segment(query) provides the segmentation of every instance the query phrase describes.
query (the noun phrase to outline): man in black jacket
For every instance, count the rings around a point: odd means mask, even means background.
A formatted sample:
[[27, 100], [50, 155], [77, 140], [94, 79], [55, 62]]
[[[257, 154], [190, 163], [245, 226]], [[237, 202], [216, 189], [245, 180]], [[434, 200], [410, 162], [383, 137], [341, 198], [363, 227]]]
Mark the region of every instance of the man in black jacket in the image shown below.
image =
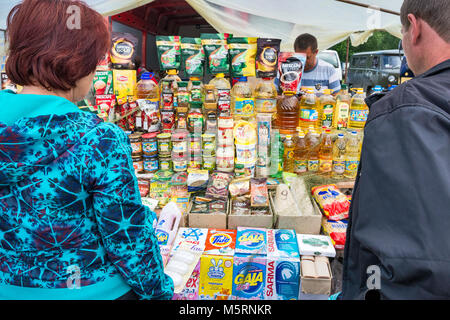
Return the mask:
[[450, 70], [450, 0], [405, 0], [401, 10], [403, 45], [409, 65], [416, 77], [383, 96], [378, 95], [367, 99], [370, 112], [366, 125], [360, 165], [352, 200], [344, 258], [342, 299], [362, 299], [377, 296], [383, 299], [450, 299]]

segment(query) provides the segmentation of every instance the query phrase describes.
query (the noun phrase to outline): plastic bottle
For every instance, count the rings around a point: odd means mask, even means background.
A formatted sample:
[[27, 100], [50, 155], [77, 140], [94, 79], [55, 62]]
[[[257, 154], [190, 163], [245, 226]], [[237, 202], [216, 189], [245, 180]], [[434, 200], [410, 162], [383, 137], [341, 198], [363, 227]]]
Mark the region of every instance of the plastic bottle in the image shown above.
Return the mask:
[[319, 117], [320, 121], [319, 122], [320, 126], [327, 128], [331, 128], [333, 124], [333, 115], [336, 104], [336, 100], [332, 95], [332, 90], [330, 89], [324, 89], [324, 93], [319, 99], [319, 106], [320, 104], [319, 113]]
[[331, 131], [328, 127], [324, 132], [323, 134], [321, 143], [319, 151], [319, 172], [323, 174], [327, 174], [331, 173], [332, 167], [332, 157], [333, 145], [331, 135]]
[[188, 89], [187, 91], [188, 82], [184, 81], [180, 81], [178, 84], [177, 99], [178, 107], [177, 105], [178, 111], [179, 112], [187, 112], [189, 107], [189, 99], [190, 95]]
[[219, 73], [208, 83], [214, 86], [217, 99], [217, 104], [218, 114], [224, 114], [226, 115], [231, 114], [230, 103], [231, 95], [230, 97], [231, 91], [231, 86], [229, 81], [225, 77], [224, 73]]
[[296, 129], [299, 125], [299, 100], [294, 91], [285, 91], [282, 96], [278, 99], [277, 106], [277, 111], [275, 124], [281, 134], [295, 134]]
[[343, 84], [341, 90], [338, 94], [336, 98], [336, 105], [333, 117], [333, 128], [340, 130], [347, 128], [348, 124], [349, 110], [350, 109], [351, 97], [347, 89], [347, 85]]
[[178, 231], [179, 224], [182, 214], [178, 206], [175, 202], [169, 202], [162, 210], [156, 226], [155, 228], [155, 232], [163, 259], [164, 266], [167, 262], [173, 242]]
[[225, 78], [225, 74], [223, 73], [218, 73], [220, 74], [216, 74], [216, 76], [210, 80], [209, 84], [212, 85], [214, 85], [216, 89], [216, 95], [218, 95], [219, 96], [221, 92], [219, 91], [224, 90], [231, 90], [231, 85], [229, 81]]
[[150, 100], [155, 99], [159, 99], [159, 88], [157, 84], [153, 79], [152, 81], [152, 75], [150, 72], [146, 72], [142, 74], [141, 79], [137, 84], [137, 98], [140, 99], [146, 99]]
[[312, 125], [316, 128], [321, 128], [321, 122], [319, 119], [319, 102], [315, 94], [314, 89], [308, 88], [305, 95], [303, 95], [300, 101], [300, 105], [299, 126], [303, 129], [305, 129]]
[[284, 142], [283, 164], [283, 171], [293, 173], [294, 171], [294, 154], [295, 146], [291, 136], [287, 135]]
[[308, 147], [306, 142], [305, 135], [301, 129], [302, 128], [298, 128], [298, 136], [296, 140], [295, 139], [294, 161], [294, 173], [299, 174], [297, 175], [303, 174], [307, 172], [308, 162]]
[[349, 114], [349, 123], [348, 127], [352, 129], [359, 129], [364, 128], [369, 112], [368, 107], [365, 102], [366, 95], [363, 88], [355, 88], [356, 94], [352, 97], [351, 102]]
[[339, 133], [336, 141], [334, 142], [333, 147], [333, 158], [332, 177], [336, 179], [342, 179], [345, 169], [345, 162], [346, 144], [343, 133]]
[[231, 91], [231, 108], [234, 120], [244, 120], [252, 122], [256, 122], [254, 110], [254, 102], [253, 93], [249, 85], [246, 77], [240, 77], [237, 82], [233, 87]]
[[308, 171], [313, 173], [318, 172], [319, 168], [319, 157], [320, 139], [319, 134], [314, 130], [310, 130], [307, 135], [308, 157]]
[[346, 178], [355, 179], [357, 175], [357, 172], [360, 160], [359, 149], [359, 142], [356, 131], [352, 131], [350, 135], [347, 140], [346, 146], [345, 157], [345, 166], [344, 177]]
[[273, 114], [276, 112], [277, 104], [277, 90], [275, 86], [272, 78], [262, 78], [262, 80], [258, 82], [254, 91], [255, 104], [255, 108], [256, 112], [261, 113], [269, 113]]
[[283, 169], [282, 162], [282, 155], [281, 150], [283, 149], [280, 137], [280, 133], [278, 129], [273, 129], [271, 132], [271, 147], [270, 172], [270, 176], [273, 177], [281, 177], [282, 167]]

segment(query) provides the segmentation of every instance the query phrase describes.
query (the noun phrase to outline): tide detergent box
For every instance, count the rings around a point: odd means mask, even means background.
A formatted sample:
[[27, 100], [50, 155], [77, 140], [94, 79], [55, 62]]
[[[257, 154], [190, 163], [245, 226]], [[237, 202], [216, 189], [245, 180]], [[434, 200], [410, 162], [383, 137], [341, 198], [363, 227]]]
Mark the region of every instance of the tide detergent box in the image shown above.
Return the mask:
[[260, 228], [238, 227], [237, 231], [236, 242], [236, 253], [243, 254], [252, 254], [263, 255], [267, 254], [267, 242], [266, 229]]
[[207, 255], [203, 255], [200, 260], [200, 277], [198, 293], [198, 300], [228, 300], [232, 293], [233, 269], [233, 256]]
[[234, 258], [233, 275], [232, 300], [262, 300], [264, 296], [266, 273], [266, 258], [262, 256], [253, 256], [240, 254], [236, 254]]
[[204, 254], [213, 255], [224, 255], [233, 256], [235, 251], [236, 239], [236, 230], [216, 229], [209, 229], [206, 239], [205, 245], [205, 249]]
[[172, 249], [171, 254], [172, 255], [182, 243], [187, 243], [192, 245], [195, 251], [203, 252], [204, 248], [206, 239], [208, 231], [208, 229], [204, 228], [190, 228], [180, 227], [178, 231], [177, 235], [174, 241]]
[[294, 230], [282, 229], [267, 229], [267, 256], [273, 258], [278, 258], [282, 259], [287, 258], [300, 259], [297, 237]]
[[200, 262], [199, 260], [196, 266], [188, 280], [184, 288], [181, 292], [182, 293], [175, 293], [172, 299], [173, 300], [198, 300], [198, 295], [200, 276]]
[[279, 259], [267, 258], [266, 265], [266, 276], [264, 296], [264, 300], [296, 300], [298, 299], [300, 283], [300, 259]]

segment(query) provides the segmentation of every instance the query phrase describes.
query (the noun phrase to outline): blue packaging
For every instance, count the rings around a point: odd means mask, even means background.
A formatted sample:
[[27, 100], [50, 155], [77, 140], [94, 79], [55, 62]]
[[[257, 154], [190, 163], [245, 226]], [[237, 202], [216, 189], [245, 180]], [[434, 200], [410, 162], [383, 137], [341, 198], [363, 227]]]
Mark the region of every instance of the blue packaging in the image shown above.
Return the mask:
[[238, 227], [237, 231], [235, 252], [241, 254], [263, 255], [267, 255], [267, 242], [266, 229], [259, 228]]
[[300, 259], [297, 236], [294, 230], [286, 229], [267, 229], [266, 233], [267, 235], [267, 256], [271, 258], [287, 258]]
[[264, 296], [264, 300], [297, 300], [299, 295], [300, 281], [300, 260], [294, 259], [284, 259], [280, 260], [267, 258], [266, 263], [266, 276]]
[[233, 272], [232, 299], [237, 300], [260, 300], [264, 299], [266, 272], [266, 259], [262, 256], [253, 256], [240, 254], [236, 254], [234, 257]]

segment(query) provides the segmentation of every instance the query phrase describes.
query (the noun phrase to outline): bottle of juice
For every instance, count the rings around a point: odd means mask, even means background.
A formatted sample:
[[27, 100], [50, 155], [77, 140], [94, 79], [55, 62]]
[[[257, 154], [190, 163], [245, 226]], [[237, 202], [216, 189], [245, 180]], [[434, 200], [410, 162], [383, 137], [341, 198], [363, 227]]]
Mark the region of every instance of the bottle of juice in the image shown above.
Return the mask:
[[256, 122], [254, 111], [254, 102], [253, 93], [249, 85], [246, 77], [240, 77], [237, 82], [233, 87], [231, 91], [231, 106], [233, 117], [235, 121], [240, 120], [244, 120], [252, 122]]
[[333, 117], [333, 128], [340, 130], [347, 128], [348, 124], [349, 110], [350, 109], [351, 97], [348, 92], [347, 85], [343, 84], [341, 90], [336, 98], [336, 105]]
[[331, 172], [332, 168], [332, 157], [333, 145], [331, 135], [331, 130], [327, 128], [323, 134], [322, 140], [319, 151], [319, 172], [324, 174], [328, 174]]
[[256, 112], [261, 113], [270, 113], [272, 114], [276, 112], [277, 98], [277, 90], [275, 86], [272, 78], [262, 78], [262, 80], [258, 82], [254, 91], [255, 105]]
[[294, 171], [294, 154], [295, 146], [291, 136], [287, 135], [285, 140], [284, 143], [283, 164], [283, 171], [293, 173]]
[[339, 133], [336, 141], [334, 142], [333, 147], [333, 158], [332, 177], [336, 179], [342, 179], [345, 169], [345, 162], [346, 144], [343, 133]]
[[348, 139], [346, 144], [345, 159], [345, 166], [344, 177], [346, 178], [355, 179], [357, 175], [357, 172], [360, 160], [359, 147], [359, 142], [356, 131], [352, 131]]
[[275, 125], [279, 130], [281, 134], [295, 134], [296, 129], [299, 125], [299, 100], [294, 91], [285, 91], [278, 101], [277, 104], [277, 109]]
[[312, 125], [316, 128], [321, 128], [321, 123], [319, 120], [319, 103], [317, 98], [313, 89], [306, 89], [306, 94], [302, 96], [300, 103], [300, 107], [299, 126], [303, 129], [305, 129]]
[[308, 171], [314, 173], [318, 172], [319, 168], [319, 157], [320, 139], [319, 134], [314, 130], [310, 130], [307, 135], [308, 157]]
[[363, 88], [355, 88], [356, 94], [352, 97], [350, 106], [349, 117], [349, 123], [348, 127], [352, 129], [359, 129], [364, 128], [369, 112], [368, 106], [366, 105], [365, 100], [366, 96]]
[[332, 90], [330, 89], [324, 89], [324, 94], [319, 98], [320, 110], [319, 115], [320, 123], [319, 121], [320, 126], [327, 128], [331, 128], [333, 124], [333, 115], [336, 103], [335, 99], [332, 95]]
[[298, 128], [298, 136], [296, 140], [295, 139], [294, 161], [294, 173], [299, 174], [297, 175], [303, 174], [307, 172], [308, 162], [308, 147], [306, 143], [305, 136], [305, 135], [301, 129], [302, 128]]

